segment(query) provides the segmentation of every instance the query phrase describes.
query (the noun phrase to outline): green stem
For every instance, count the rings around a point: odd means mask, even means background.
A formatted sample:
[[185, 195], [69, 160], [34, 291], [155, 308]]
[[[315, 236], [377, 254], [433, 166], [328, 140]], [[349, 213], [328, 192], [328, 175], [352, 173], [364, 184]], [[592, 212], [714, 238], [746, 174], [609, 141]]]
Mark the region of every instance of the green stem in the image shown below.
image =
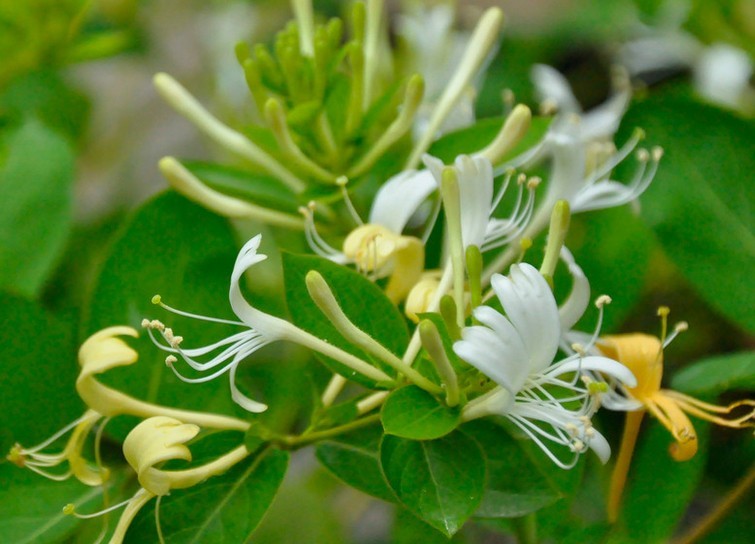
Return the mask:
[[512, 520], [519, 544], [538, 544], [536, 515], [534, 512]]
[[315, 442], [321, 440], [349, 432], [372, 424], [380, 420], [380, 414], [374, 414], [364, 418], [355, 420], [346, 424], [319, 431], [305, 432], [301, 435], [291, 435], [280, 437], [279, 440], [284, 446], [291, 448], [298, 448]]

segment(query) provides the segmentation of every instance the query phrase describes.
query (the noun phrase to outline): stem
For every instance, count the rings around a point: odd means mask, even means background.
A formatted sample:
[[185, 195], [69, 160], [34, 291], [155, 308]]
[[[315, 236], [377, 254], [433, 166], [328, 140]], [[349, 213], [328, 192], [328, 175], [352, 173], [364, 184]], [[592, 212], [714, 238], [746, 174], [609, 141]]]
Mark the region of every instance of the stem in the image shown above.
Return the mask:
[[743, 498], [755, 483], [755, 464], [753, 464], [745, 476], [729, 492], [720, 503], [694, 526], [680, 537], [674, 540], [674, 544], [691, 544], [697, 541], [711, 531], [733, 508], [739, 500]]
[[512, 520], [519, 544], [537, 544], [538, 540], [537, 533], [537, 524], [536, 515], [534, 512]]
[[626, 416], [625, 423], [619, 454], [612, 474], [607, 507], [607, 515], [609, 523], [615, 523], [618, 518], [623, 491], [626, 481], [629, 468], [640, 427], [644, 414], [644, 410], [633, 412], [627, 412]]
[[349, 432], [372, 424], [380, 420], [380, 414], [375, 414], [353, 421], [346, 424], [319, 431], [309, 432], [298, 436], [294, 435], [284, 436], [279, 439], [283, 445], [290, 447], [301, 447], [323, 439], [328, 438]]

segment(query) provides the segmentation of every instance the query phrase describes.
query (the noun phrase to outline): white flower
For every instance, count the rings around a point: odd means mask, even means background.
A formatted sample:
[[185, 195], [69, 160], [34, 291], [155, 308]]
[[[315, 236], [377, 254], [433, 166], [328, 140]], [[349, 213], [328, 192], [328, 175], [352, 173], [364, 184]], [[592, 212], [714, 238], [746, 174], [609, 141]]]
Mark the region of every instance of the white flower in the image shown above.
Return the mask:
[[[312, 250], [319, 255], [340, 264], [354, 263], [358, 269], [376, 279], [392, 276], [386, 288], [386, 295], [396, 303], [404, 299], [409, 290], [420, 280], [424, 265], [424, 243], [432, 228], [439, 210], [439, 203], [431, 204], [430, 197], [437, 189], [436, 181], [428, 171], [406, 170], [392, 177], [377, 192], [366, 224], [353, 212], [354, 218], [361, 224], [346, 237], [343, 244], [343, 251], [339, 251], [328, 244], [318, 233], [315, 226], [312, 210], [302, 209], [306, 216], [305, 235]], [[402, 234], [405, 228], [414, 222], [425, 223], [423, 239]]]
[[[389, 376], [362, 360], [280, 318], [265, 313], [253, 307], [243, 296], [240, 286], [241, 278], [249, 268], [266, 259], [266, 255], [257, 253], [261, 240], [261, 235], [256, 235], [243, 246], [237, 257], [231, 277], [229, 296], [231, 306], [240, 321], [235, 321], [204, 316], [178, 310], [162, 303], [159, 296], [153, 297], [153, 302], [174, 313], [188, 317], [240, 327], [241, 331], [219, 341], [202, 347], [186, 349], [181, 347], [183, 337], [175, 335], [172, 329], [157, 320], [143, 320], [142, 325], [147, 328], [154, 343], [163, 350], [172, 354], [166, 358], [166, 362], [181, 380], [190, 383], [199, 383], [209, 381], [228, 372], [232, 397], [235, 402], [250, 412], [261, 412], [267, 409], [267, 405], [249, 398], [240, 391], [235, 382], [238, 365], [249, 356], [266, 345], [279, 340], [292, 341], [333, 358], [355, 371], [377, 381], [391, 381]], [[178, 360], [173, 354], [180, 355], [186, 363], [198, 372], [213, 371], [208, 375], [196, 378], [188, 378], [180, 374], [173, 365]], [[154, 330], [159, 332], [167, 345], [160, 342], [155, 338]], [[197, 359], [210, 355], [209, 361], [201, 362]]]
[[[480, 155], [458, 155], [453, 166], [456, 171], [458, 180], [461, 216], [461, 234], [464, 248], [474, 245], [484, 251], [499, 247], [518, 237], [527, 225], [532, 215], [535, 188], [538, 180], [534, 177], [528, 184], [523, 177], [518, 178], [519, 193], [513, 210], [508, 218], [504, 219], [494, 217], [494, 213], [510, 184], [514, 172], [508, 173], [498, 191], [494, 192], [494, 173], [490, 160]], [[440, 186], [444, 165], [441, 160], [426, 154], [423, 160]], [[528, 198], [524, 202], [523, 195], [525, 185], [528, 192]]]
[[[591, 426], [590, 419], [599, 405], [599, 395], [607, 386], [594, 383], [591, 378], [582, 379], [584, 372], [599, 372], [625, 384], [637, 383], [631, 373], [622, 365], [606, 357], [575, 354], [553, 363], [558, 350], [562, 327], [558, 307], [548, 284], [535, 268], [527, 264], [512, 265], [510, 276], [494, 275], [491, 284], [505, 312], [505, 316], [489, 306], [479, 306], [472, 314], [481, 325], [465, 327], [462, 332], [462, 339], [454, 344], [456, 354], [494, 381], [498, 386], [465, 406], [464, 416], [467, 420], [494, 414], [506, 417], [526, 434], [560, 467], [568, 468], [574, 465], [580, 453], [590, 447], [604, 463], [610, 455], [610, 448], [604, 437]], [[575, 454], [570, 462], [565, 462], [549, 449], [547, 442], [567, 447]]]
[[[253, 412], [263, 412], [267, 407], [263, 404], [253, 400], [242, 393], [235, 384], [236, 371], [240, 362], [253, 353], [264, 346], [286, 337], [291, 325], [288, 322], [255, 309], [244, 298], [239, 285], [242, 275], [252, 266], [266, 259], [266, 255], [256, 253], [261, 241], [261, 235], [257, 235], [248, 241], [242, 248], [238, 256], [232, 272], [229, 295], [231, 306], [241, 321], [232, 321], [191, 314], [162, 306], [180, 315], [242, 327], [242, 331], [209, 345], [197, 348], [186, 349], [179, 346], [184, 338], [174, 335], [172, 329], [164, 327], [161, 322], [144, 320], [143, 325], [147, 328], [152, 339], [164, 351], [180, 355], [194, 370], [201, 372], [215, 370], [210, 375], [194, 378], [187, 378], [178, 373], [173, 365], [177, 358], [170, 356], [165, 360], [180, 379], [190, 383], [198, 383], [208, 381], [228, 372], [230, 377], [230, 387], [233, 400], [247, 410]], [[167, 346], [157, 341], [154, 335], [153, 330], [158, 330], [166, 342]], [[221, 351], [205, 362], [201, 362], [196, 359], [216, 352]], [[160, 302], [158, 296], [156, 302]]]
[[621, 120], [629, 104], [631, 97], [631, 91], [628, 85], [621, 85], [618, 91], [604, 103], [584, 113], [568, 82], [564, 76], [552, 67], [540, 63], [532, 67], [531, 75], [537, 95], [542, 102], [552, 104], [556, 106], [560, 115], [554, 121], [554, 128], [556, 131], [565, 118], [576, 116], [580, 117], [579, 138], [583, 143], [612, 137], [618, 129]]

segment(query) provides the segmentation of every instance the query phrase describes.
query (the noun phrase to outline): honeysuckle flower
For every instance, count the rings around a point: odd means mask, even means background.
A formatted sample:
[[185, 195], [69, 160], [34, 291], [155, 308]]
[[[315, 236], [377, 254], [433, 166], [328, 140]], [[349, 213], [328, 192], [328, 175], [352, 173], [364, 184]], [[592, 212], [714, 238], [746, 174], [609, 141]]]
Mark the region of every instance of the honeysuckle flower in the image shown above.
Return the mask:
[[141, 487], [127, 503], [109, 543], [118, 544], [122, 542], [129, 526], [140, 509], [153, 498], [169, 494], [171, 490], [190, 488], [209, 478], [223, 473], [248, 456], [250, 452], [242, 445], [213, 461], [207, 464], [182, 470], [165, 470], [159, 467], [169, 460], [181, 460], [190, 462], [192, 457], [186, 443], [196, 437], [200, 430], [199, 426], [184, 423], [172, 417], [158, 416], [144, 420], [131, 430], [124, 441], [123, 450], [126, 460], [136, 473]]
[[[34, 447], [26, 448], [17, 443], [11, 449], [6, 458], [11, 462], [22, 468], [27, 468], [49, 479], [61, 481], [73, 476], [86, 485], [95, 486], [102, 485], [108, 475], [108, 470], [101, 466], [94, 466], [83, 457], [82, 453], [88, 436], [92, 429], [103, 417], [94, 410], [87, 410], [82, 416], [54, 434], [48, 439]], [[46, 453], [42, 451], [73, 429], [73, 431], [63, 450], [57, 453]], [[68, 466], [67, 471], [60, 473], [49, 472], [48, 469], [58, 466], [66, 462]]]
[[615, 521], [618, 516], [622, 494], [643, 415], [646, 411], [653, 415], [671, 434], [674, 440], [669, 447], [669, 454], [677, 461], [689, 461], [696, 453], [698, 448], [697, 433], [687, 414], [725, 427], [736, 428], [755, 427], [755, 399], [746, 399], [734, 402], [724, 407], [701, 401], [679, 392], [662, 388], [663, 366], [663, 350], [679, 332], [687, 328], [686, 322], [678, 324], [672, 334], [666, 337], [668, 308], [658, 309], [662, 319], [662, 338], [640, 333], [612, 335], [601, 338], [595, 345], [598, 352], [622, 363], [632, 371], [638, 380], [635, 385], [619, 384], [614, 392], [606, 397], [605, 407], [612, 410], [627, 411], [627, 416], [619, 455], [612, 477], [608, 503], [608, 521]]
[[[687, 414], [724, 426], [734, 428], [755, 427], [755, 400], [747, 399], [731, 403], [727, 406], [719, 406], [704, 402], [679, 392], [661, 387], [663, 371], [663, 350], [671, 337], [664, 342], [656, 336], [638, 333], [633, 334], [613, 335], [603, 337], [595, 344], [601, 353], [620, 362], [629, 368], [637, 378], [637, 385], [633, 387], [625, 385], [618, 389], [626, 396], [623, 405], [616, 403], [612, 409], [622, 409], [628, 411], [644, 410], [650, 413], [670, 432], [674, 439], [669, 449], [671, 456], [678, 461], [685, 461], [694, 456], [697, 451], [697, 434]], [[748, 411], [735, 417], [728, 415], [741, 407], [749, 407]], [[676, 330], [684, 329], [684, 324]]]
[[335, 250], [318, 234], [315, 226], [313, 210], [303, 209], [306, 218], [305, 233], [310, 246], [315, 253], [340, 264], [354, 263], [358, 270], [376, 279], [391, 276], [385, 294], [396, 303], [402, 300], [413, 286], [419, 281], [424, 267], [424, 240], [413, 236], [401, 234], [413, 220], [427, 219], [423, 237], [428, 237], [438, 211], [438, 206], [430, 203], [430, 197], [438, 188], [432, 175], [427, 171], [408, 170], [395, 175], [383, 185], [375, 196], [366, 225], [354, 212], [355, 218], [361, 224], [345, 238], [342, 251]]
[[[153, 302], [176, 314], [201, 320], [225, 324], [242, 328], [240, 332], [206, 346], [195, 348], [182, 348], [183, 337], [177, 335], [160, 321], [144, 319], [142, 324], [148, 331], [154, 343], [161, 349], [171, 354], [166, 357], [166, 363], [180, 379], [188, 383], [202, 383], [228, 373], [232, 399], [247, 411], [259, 413], [267, 409], [265, 404], [252, 399], [240, 391], [236, 384], [236, 373], [239, 364], [249, 356], [263, 347], [277, 341], [291, 341], [334, 358], [353, 370], [379, 382], [390, 382], [391, 378], [377, 368], [282, 319], [254, 308], [243, 296], [240, 285], [241, 278], [248, 269], [268, 257], [258, 252], [262, 236], [258, 234], [245, 243], [238, 255], [231, 276], [229, 295], [230, 304], [239, 321], [215, 318], [181, 311], [164, 304], [159, 296], [153, 297]], [[180, 356], [190, 367], [199, 372], [213, 371], [208, 375], [192, 378], [184, 376], [173, 366], [177, 361], [176, 355]], [[164, 343], [158, 341], [155, 331], [162, 337]], [[198, 359], [206, 356], [210, 358], [203, 362]]]
[[[507, 418], [530, 438], [560, 467], [569, 468], [575, 464], [579, 454], [590, 447], [603, 462], [607, 462], [611, 450], [604, 437], [591, 426], [590, 418], [600, 405], [599, 395], [608, 388], [604, 383], [596, 383], [588, 377], [580, 379], [584, 372], [599, 372], [620, 382], [635, 386], [636, 382], [628, 368], [604, 356], [585, 356], [583, 350], [554, 363], [562, 330], [557, 304], [549, 286], [540, 273], [531, 265], [521, 264], [511, 266], [510, 277], [494, 275], [491, 284], [505, 312], [505, 316], [489, 306], [478, 306], [472, 315], [481, 324], [463, 328], [461, 340], [456, 342], [453, 348], [457, 355], [498, 384], [493, 389], [468, 403], [463, 412], [463, 419], [468, 420], [495, 414]], [[548, 442], [566, 447], [575, 454], [567, 463], [549, 448]]]
[[[504, 219], [495, 217], [494, 212], [507, 190], [513, 177], [513, 171], [508, 172], [499, 190], [495, 193], [493, 169], [489, 158], [479, 155], [460, 155], [455, 159], [453, 167], [457, 176], [460, 202], [462, 243], [464, 248], [474, 245], [484, 251], [502, 246], [519, 237], [531, 218], [534, 200], [534, 191], [539, 182], [538, 178], [527, 179], [523, 176], [517, 177], [518, 194], [515, 206], [509, 217]], [[440, 186], [442, 179], [444, 164], [438, 159], [425, 154], [424, 161]], [[525, 202], [523, 196], [525, 189], [529, 193]]]
[[[454, 69], [461, 60], [465, 45], [469, 37], [468, 33], [454, 29], [455, 9], [453, 5], [443, 3], [431, 6], [413, 2], [408, 9], [397, 16], [396, 33], [408, 46], [409, 60], [414, 71], [422, 74], [425, 81], [425, 98], [417, 114], [413, 130], [415, 141], [429, 128], [429, 118], [436, 102], [453, 74]], [[475, 84], [471, 83], [468, 89], [462, 93], [457, 103], [437, 130], [441, 134], [471, 125], [475, 119], [474, 108]]]
[[[139, 417], [150, 417], [158, 415], [177, 417], [212, 428], [245, 431], [249, 426], [248, 422], [227, 416], [170, 408], [142, 401], [99, 382], [95, 377], [115, 367], [131, 365], [138, 360], [138, 353], [119, 337], [124, 336], [137, 337], [138, 333], [131, 327], [117, 326], [107, 328], [97, 332], [88, 338], [79, 349], [78, 360], [81, 368], [76, 384], [78, 394], [88, 407], [83, 415], [37, 446], [26, 449], [19, 444], [15, 444], [6, 458], [21, 467], [26, 467], [46, 477], [61, 480], [73, 476], [86, 485], [102, 485], [107, 478], [108, 470], [97, 463], [93, 465], [83, 457], [83, 449], [90, 434], [95, 428], [99, 429], [95, 437], [95, 453], [98, 447], [102, 428], [110, 417], [124, 414]], [[72, 432], [63, 450], [58, 453], [43, 452], [71, 430]], [[66, 472], [58, 474], [46, 470], [67, 462], [69, 467]]]
[[613, 137], [619, 127], [622, 118], [629, 104], [631, 97], [631, 90], [627, 80], [617, 78], [617, 91], [604, 103], [586, 112], [583, 111], [568, 82], [562, 74], [550, 66], [540, 64], [536, 64], [531, 71], [532, 80], [535, 86], [535, 91], [542, 103], [556, 106], [559, 116], [554, 120], [550, 133], [556, 132], [560, 129], [560, 125], [570, 118], [579, 118], [578, 133], [579, 140], [585, 144], [595, 141]]

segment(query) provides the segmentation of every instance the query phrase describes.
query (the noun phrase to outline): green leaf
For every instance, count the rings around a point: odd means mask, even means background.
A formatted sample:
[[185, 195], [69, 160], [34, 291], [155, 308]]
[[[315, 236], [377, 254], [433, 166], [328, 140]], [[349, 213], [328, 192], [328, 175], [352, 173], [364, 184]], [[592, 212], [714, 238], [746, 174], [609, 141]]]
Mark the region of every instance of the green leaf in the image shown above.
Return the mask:
[[318, 443], [316, 450], [316, 455], [319, 461], [333, 474], [347, 484], [363, 492], [386, 501], [392, 502], [396, 499], [386, 483], [380, 468], [379, 453], [380, 442], [383, 434], [378, 426], [358, 430]]
[[71, 227], [71, 218], [73, 167], [73, 153], [66, 140], [35, 119], [29, 119], [6, 138], [0, 152], [0, 189], [2, 193], [0, 200], [0, 265], [0, 287], [30, 297], [36, 297], [53, 270], [65, 246]]
[[[602, 294], [610, 295], [612, 303], [605, 307], [602, 333], [604, 334], [619, 328], [642, 294], [651, 253], [656, 244], [652, 232], [628, 205], [593, 213], [579, 214], [572, 219], [566, 244], [573, 252], [576, 260], [589, 280], [593, 299]], [[577, 325], [582, 330], [590, 330], [592, 323], [587, 319]], [[564, 278], [572, 279], [563, 267], [564, 274], [556, 274], [557, 285]], [[590, 305], [586, 313], [598, 316], [594, 306]]]
[[388, 396], [381, 410], [381, 418], [385, 433], [416, 440], [430, 440], [442, 437], [453, 431], [460, 423], [460, 409], [447, 407], [429, 393], [415, 386], [407, 386], [394, 391]]
[[0, 328], [0, 369], [3, 377], [0, 381], [0, 396], [2, 403], [0, 414], [0, 451], [4, 455], [16, 441], [29, 448], [42, 442], [58, 430], [77, 418], [84, 412], [85, 407], [76, 394], [75, 383], [78, 372], [73, 332], [73, 327], [50, 315], [35, 303], [10, 295], [0, 293], [0, 322], [7, 324]]
[[[310, 297], [305, 282], [306, 273], [314, 269], [321, 274], [331, 289], [347, 317], [358, 327], [399, 357], [407, 345], [409, 339], [405, 320], [379, 287], [351, 269], [320, 257], [283, 253], [283, 271], [288, 309], [294, 323], [303, 329], [356, 356], [368, 361], [372, 358], [345, 339], [318, 308]], [[375, 383], [334, 360], [317, 356], [334, 371], [373, 388]], [[390, 375], [396, 374], [393, 370], [376, 360], [375, 365]]]
[[[86, 96], [68, 85], [59, 72], [48, 70], [42, 70], [26, 74], [14, 80], [1, 91], [0, 98], [0, 112], [20, 120], [31, 118], [39, 119], [44, 125], [73, 141], [78, 141], [88, 126], [88, 119], [90, 104]], [[50, 158], [45, 155], [47, 161]]]
[[475, 517], [487, 518], [510, 517], [520, 517], [536, 511], [557, 501], [563, 496], [549, 481], [547, 477], [533, 461], [529, 455], [521, 446], [521, 441], [513, 438], [502, 428], [489, 421], [480, 420], [465, 425], [462, 430], [480, 445], [485, 455], [488, 474], [485, 492], [479, 507], [475, 513]]
[[439, 439], [430, 441], [414, 441], [388, 435], [383, 438], [380, 450], [381, 465], [387, 481], [399, 500], [415, 515], [448, 536], [457, 532], [478, 507], [484, 493], [486, 474], [485, 458], [477, 442], [460, 432], [456, 432]]
[[[208, 542], [220, 544], [235, 544], [248, 541], [272, 502], [287, 470], [289, 453], [278, 450], [268, 450], [238, 464], [225, 474], [210, 479], [191, 488], [171, 491], [170, 495], [163, 498], [160, 507], [160, 520], [165, 543], [194, 544]], [[125, 541], [129, 543], [158, 542], [153, 511], [145, 507], [139, 514], [127, 533]]]
[[[82, 521], [72, 516], [63, 514], [62, 510], [65, 505], [70, 503], [74, 504], [78, 512], [87, 513], [99, 510], [103, 507], [102, 488], [86, 486], [73, 478], [61, 482], [49, 480], [26, 469], [19, 468], [9, 463], [0, 464], [0, 502], [3, 506], [0, 522], [0, 536], [3, 542], [12, 542], [16, 544], [56, 544], [62, 542], [81, 525]], [[87, 522], [101, 525], [101, 520]]]
[[752, 173], [755, 169], [755, 156], [752, 152], [752, 143], [755, 139], [755, 125], [726, 111], [678, 97], [662, 97], [645, 101], [631, 108], [623, 122], [623, 128], [644, 127], [651, 142], [664, 146], [665, 154], [654, 182], [642, 197], [643, 215], [654, 230], [668, 255], [705, 300], [735, 323], [751, 332], [755, 332], [755, 308], [742, 280], [742, 271], [751, 269], [755, 256], [755, 218], [752, 205]]
[[705, 468], [708, 428], [707, 424], [696, 423], [700, 451], [689, 461], [677, 462], [668, 454], [668, 447], [674, 440], [669, 432], [655, 420], [651, 420], [649, 425], [642, 429], [629, 470], [627, 486], [624, 490], [622, 510], [610, 542], [660, 543], [668, 541], [693, 496]]
[[[481, 150], [491, 143], [501, 128], [504, 119], [496, 117], [484, 119], [471, 126], [445, 135], [432, 144], [428, 152], [432, 156], [436, 157], [447, 163], [453, 162], [458, 155], [474, 153]], [[541, 140], [550, 125], [551, 119], [542, 117], [533, 117], [530, 128], [523, 139], [499, 163], [517, 156], [532, 147]]]
[[[235, 318], [230, 309], [227, 293], [237, 245], [225, 220], [173, 193], [166, 193], [149, 201], [137, 211], [113, 246], [97, 282], [84, 329], [90, 334], [112, 325], [129, 325], [139, 330], [142, 318], [159, 319], [184, 338], [183, 347], [197, 347], [211, 343], [238, 332], [237, 328], [174, 315], [152, 304], [152, 296], [159, 293], [165, 303], [189, 312], [223, 318]], [[227, 381], [221, 378], [206, 383], [192, 384], [182, 382], [164, 364], [166, 353], [154, 346], [143, 331], [139, 340], [129, 341], [139, 353], [139, 361], [133, 365], [114, 369], [102, 375], [101, 380], [118, 389], [141, 399], [169, 406], [231, 414], [242, 413], [232, 402]], [[129, 428], [115, 419], [107, 430], [122, 439]], [[179, 360], [175, 366], [183, 374], [194, 376], [186, 364]]]
[[712, 357], [689, 365], [676, 373], [671, 382], [672, 388], [689, 394], [706, 395], [716, 395], [729, 390], [739, 389], [751, 391], [755, 389], [755, 351], [749, 351]]
[[298, 213], [299, 204], [295, 196], [288, 187], [276, 178], [214, 163], [187, 160], [181, 162], [186, 168], [211, 188], [228, 195], [249, 201], [257, 205], [294, 214]]

